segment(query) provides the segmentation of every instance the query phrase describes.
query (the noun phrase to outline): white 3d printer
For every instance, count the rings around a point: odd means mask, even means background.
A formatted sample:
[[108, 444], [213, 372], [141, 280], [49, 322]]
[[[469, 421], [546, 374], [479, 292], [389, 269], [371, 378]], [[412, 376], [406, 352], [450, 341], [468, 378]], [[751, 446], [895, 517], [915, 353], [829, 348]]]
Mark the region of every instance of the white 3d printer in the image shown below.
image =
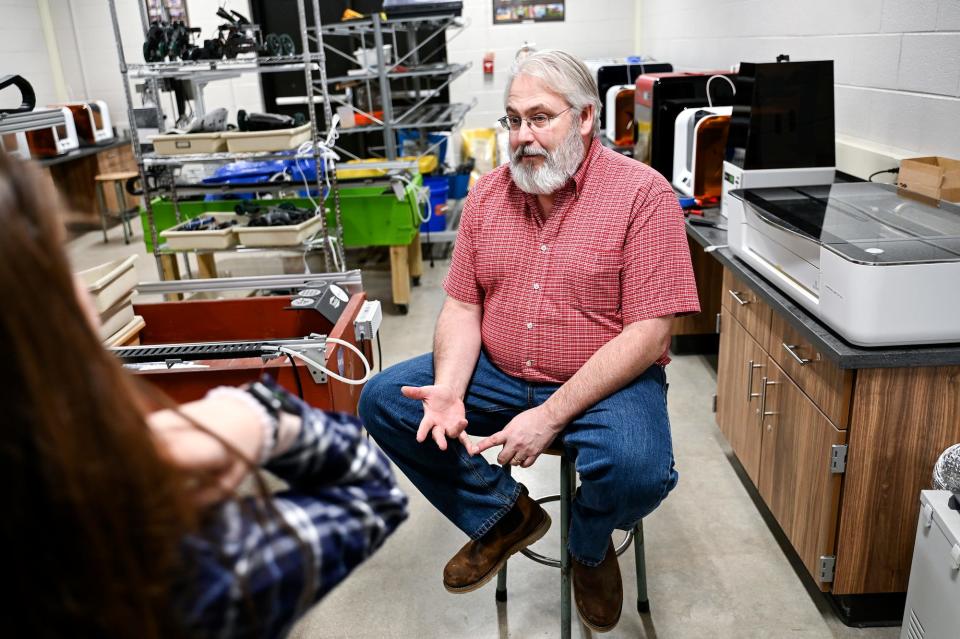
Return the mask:
[[736, 190], [729, 193], [739, 205], [729, 208], [728, 241], [731, 251], [850, 343], [865, 346], [886, 346], [960, 342], [960, 206], [942, 202], [939, 207], [900, 195], [894, 186], [868, 182]]
[[676, 117], [674, 135], [675, 135], [672, 185], [684, 195], [696, 197], [717, 196], [706, 183], [716, 181], [708, 179], [705, 173], [715, 165], [719, 168], [722, 159], [732, 107], [693, 107], [685, 109]]

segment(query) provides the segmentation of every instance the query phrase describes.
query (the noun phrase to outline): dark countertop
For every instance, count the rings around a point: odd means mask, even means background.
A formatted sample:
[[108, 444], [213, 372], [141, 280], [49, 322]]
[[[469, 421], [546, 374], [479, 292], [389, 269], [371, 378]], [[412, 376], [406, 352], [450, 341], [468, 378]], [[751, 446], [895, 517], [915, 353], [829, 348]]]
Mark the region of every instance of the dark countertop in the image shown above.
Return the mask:
[[111, 149], [130, 144], [130, 139], [124, 138], [115, 138], [114, 140], [93, 146], [85, 146], [62, 155], [37, 160], [41, 166], [46, 167], [77, 160]]
[[704, 219], [717, 221], [723, 228], [691, 225], [689, 218], [686, 224], [687, 234], [703, 247], [718, 246], [709, 253], [753, 289], [768, 304], [814, 345], [819, 352], [843, 369], [914, 367], [960, 365], [960, 345], [944, 345], [866, 348], [849, 344], [782, 293], [748, 265], [735, 257], [727, 246], [726, 219], [720, 215], [719, 208], [704, 210]]

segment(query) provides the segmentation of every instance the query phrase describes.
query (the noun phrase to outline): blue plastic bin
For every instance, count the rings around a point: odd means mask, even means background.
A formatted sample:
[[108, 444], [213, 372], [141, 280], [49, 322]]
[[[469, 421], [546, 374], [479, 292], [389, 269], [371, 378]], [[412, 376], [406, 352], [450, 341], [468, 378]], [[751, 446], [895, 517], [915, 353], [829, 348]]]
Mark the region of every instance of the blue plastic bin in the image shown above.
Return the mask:
[[442, 231], [446, 229], [445, 212], [447, 203], [448, 189], [448, 184], [446, 176], [439, 176], [437, 177], [423, 177], [423, 183], [430, 191], [429, 203], [432, 215], [428, 222], [421, 224], [421, 232], [425, 232], [429, 231], [433, 232]]
[[468, 190], [470, 175], [469, 173], [455, 173], [447, 176], [448, 186], [448, 197], [451, 199], [458, 199], [466, 197]]

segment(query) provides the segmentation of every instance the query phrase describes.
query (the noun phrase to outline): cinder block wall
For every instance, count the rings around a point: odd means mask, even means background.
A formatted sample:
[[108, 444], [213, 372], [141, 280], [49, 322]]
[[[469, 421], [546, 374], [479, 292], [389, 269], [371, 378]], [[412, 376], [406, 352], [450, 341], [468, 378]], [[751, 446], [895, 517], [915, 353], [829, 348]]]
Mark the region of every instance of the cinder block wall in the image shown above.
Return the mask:
[[960, 0], [710, 0], [643, 0], [640, 9], [638, 50], [670, 62], [680, 69], [726, 68], [741, 61], [771, 61], [780, 53], [788, 53], [793, 60], [835, 59], [836, 128], [838, 135], [916, 154], [934, 154], [960, 157]]
[[[471, 21], [471, 26], [460, 35], [448, 41], [448, 59], [452, 62], [472, 62], [472, 68], [451, 85], [451, 100], [455, 102], [467, 102], [476, 95], [479, 104], [466, 116], [465, 127], [494, 127], [497, 118], [503, 115], [503, 92], [508, 72], [518, 49], [527, 41], [535, 43], [537, 48], [559, 48], [583, 58], [619, 57], [635, 54], [635, 19], [638, 3], [633, 0], [566, 0], [566, 17], [564, 22], [499, 25], [493, 26], [493, 3], [489, 0], [463, 0], [463, 16]], [[483, 54], [488, 51], [495, 52], [495, 72], [492, 76], [484, 76], [482, 69]]]

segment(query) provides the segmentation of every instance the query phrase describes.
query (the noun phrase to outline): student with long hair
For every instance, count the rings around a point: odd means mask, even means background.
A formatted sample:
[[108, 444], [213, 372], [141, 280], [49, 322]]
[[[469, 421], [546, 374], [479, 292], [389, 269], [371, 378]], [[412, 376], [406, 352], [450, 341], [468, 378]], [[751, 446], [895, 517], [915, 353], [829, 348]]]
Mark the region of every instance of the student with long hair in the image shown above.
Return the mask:
[[[95, 332], [96, 315], [72, 276], [63, 248], [65, 211], [54, 189], [35, 167], [0, 153], [0, 339], [4, 351], [0, 381], [0, 483], [7, 499], [0, 523], [0, 546], [6, 550], [0, 637], [281, 637], [308, 606], [317, 601], [382, 544], [406, 516], [406, 497], [398, 490], [386, 459], [361, 434], [357, 419], [313, 409], [266, 379], [248, 389], [216, 388], [201, 400], [178, 406], [127, 372], [102, 346]], [[259, 473], [259, 465], [287, 482], [289, 489], [270, 495]], [[258, 489], [252, 496], [237, 497], [236, 486], [251, 474]]]

